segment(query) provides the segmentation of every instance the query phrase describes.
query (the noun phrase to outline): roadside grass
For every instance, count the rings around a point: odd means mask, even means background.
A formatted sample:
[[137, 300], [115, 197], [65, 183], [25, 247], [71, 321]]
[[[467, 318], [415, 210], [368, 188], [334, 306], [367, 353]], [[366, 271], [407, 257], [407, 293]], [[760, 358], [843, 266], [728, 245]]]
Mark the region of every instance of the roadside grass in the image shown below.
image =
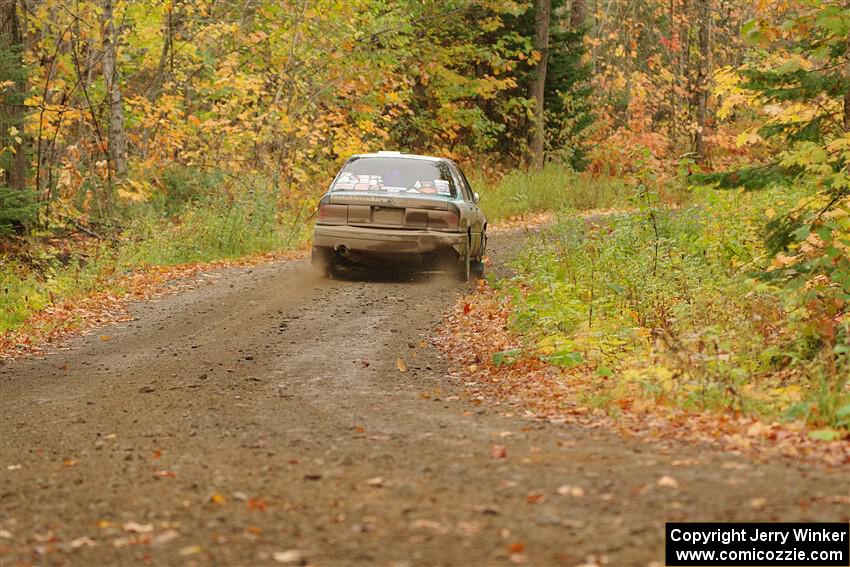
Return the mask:
[[[125, 204], [120, 217], [124, 228], [104, 234], [103, 239], [87, 238], [35, 240], [27, 243], [26, 254], [7, 254], [0, 259], [0, 333], [26, 332], [27, 322], [46, 310], [102, 293], [117, 297], [127, 293], [126, 277], [145, 270], [237, 259], [245, 256], [290, 250], [301, 247], [308, 236], [307, 207], [279, 202], [279, 195], [272, 181], [259, 177], [235, 180], [216, 174], [196, 174], [186, 171], [174, 171], [162, 177], [173, 186], [143, 203]], [[42, 333], [50, 330], [50, 321], [37, 321]], [[74, 321], [60, 320], [56, 324], [73, 327]]]
[[[481, 206], [490, 223], [547, 211], [608, 209], [630, 207], [633, 191], [621, 177], [594, 176], [587, 172], [578, 173], [565, 166], [548, 162], [541, 171], [513, 170], [499, 179], [492, 179], [479, 172], [473, 173], [470, 180], [473, 189], [481, 194]], [[660, 198], [665, 203], [679, 205], [686, 201], [688, 196], [683, 187], [671, 184]]]
[[850, 325], [846, 318], [836, 321], [835, 344], [819, 342], [807, 331], [806, 306], [784, 287], [763, 277], [772, 260], [764, 246], [765, 210], [778, 217], [793, 208], [801, 196], [793, 190], [773, 190], [749, 193], [698, 188], [694, 189], [695, 206], [671, 210], [650, 193], [638, 194], [635, 211], [585, 220], [563, 211], [556, 224], [530, 243], [515, 263], [516, 276], [493, 283], [495, 288], [512, 302], [511, 329], [522, 339], [522, 353], [495, 353], [493, 362], [496, 366], [524, 355], [538, 358], [564, 369], [564, 380], [571, 380], [580, 402], [615, 414], [621, 407], [651, 403], [699, 411], [717, 410], [770, 419], [803, 420], [816, 429], [811, 435], [827, 440], [845, 436], [850, 428], [850, 363], [845, 349]]

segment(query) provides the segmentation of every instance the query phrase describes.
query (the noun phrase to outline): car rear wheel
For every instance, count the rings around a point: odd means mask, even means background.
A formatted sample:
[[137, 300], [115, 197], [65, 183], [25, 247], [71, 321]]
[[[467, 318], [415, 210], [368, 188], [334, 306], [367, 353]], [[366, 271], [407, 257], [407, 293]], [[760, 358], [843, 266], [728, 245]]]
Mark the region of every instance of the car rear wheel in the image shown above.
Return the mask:
[[457, 274], [459, 280], [465, 283], [470, 280], [472, 267], [471, 248], [471, 241], [468, 236], [465, 252], [461, 258]]
[[324, 276], [328, 275], [334, 266], [335, 251], [332, 248], [326, 247], [313, 246], [311, 256], [311, 264], [313, 268], [319, 275]]
[[476, 259], [471, 262], [470, 271], [472, 277], [476, 279], [480, 279], [484, 277], [485, 266], [482, 260]]
[[482, 244], [479, 251], [481, 255], [478, 257], [472, 258], [470, 267], [471, 275], [476, 279], [480, 279], [484, 277], [485, 266], [483, 260], [483, 255], [486, 248], [486, 231], [482, 235]]

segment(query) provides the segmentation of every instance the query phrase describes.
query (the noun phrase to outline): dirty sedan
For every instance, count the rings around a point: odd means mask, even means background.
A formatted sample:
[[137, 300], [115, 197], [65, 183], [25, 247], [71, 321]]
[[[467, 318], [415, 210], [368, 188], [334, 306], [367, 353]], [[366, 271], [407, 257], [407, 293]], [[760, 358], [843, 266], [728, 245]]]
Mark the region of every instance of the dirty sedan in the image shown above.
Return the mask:
[[326, 273], [339, 265], [380, 264], [390, 261], [418, 262], [425, 268], [449, 269], [456, 272], [462, 281], [468, 281], [471, 275], [480, 275], [483, 271], [482, 260], [486, 245], [486, 220], [478, 205], [479, 195], [472, 191], [465, 176], [455, 163], [448, 159], [391, 152], [354, 155], [344, 164], [328, 191], [320, 200], [313, 239], [312, 264]]

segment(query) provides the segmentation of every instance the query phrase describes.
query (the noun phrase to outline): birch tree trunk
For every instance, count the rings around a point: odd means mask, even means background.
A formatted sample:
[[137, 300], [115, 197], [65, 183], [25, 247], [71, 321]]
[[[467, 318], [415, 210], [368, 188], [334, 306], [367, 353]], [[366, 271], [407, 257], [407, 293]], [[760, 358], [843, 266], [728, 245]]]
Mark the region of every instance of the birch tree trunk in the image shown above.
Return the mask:
[[711, 66], [711, 0], [698, 0], [697, 4], [699, 23], [699, 48], [700, 56], [697, 85], [697, 131], [695, 137], [695, 150], [699, 162], [704, 162], [707, 156], [707, 151], [705, 141], [705, 129], [707, 116], [708, 82]]
[[847, 40], [847, 48], [844, 52], [844, 56], [846, 59], [844, 62], [844, 79], [846, 83], [844, 94], [844, 132], [850, 132], [850, 37]]
[[[1, 80], [10, 80], [14, 83], [5, 90], [0, 107], [0, 146], [10, 146], [12, 154], [8, 162], [8, 168], [0, 176], [1, 182], [16, 190], [25, 190], [27, 181], [27, 157], [23, 126], [24, 110], [23, 100], [26, 89], [26, 80], [23, 65], [23, 36], [17, 11], [17, 0], [0, 0], [0, 49], [3, 66]], [[18, 131], [14, 136], [9, 134], [12, 128]]]
[[528, 88], [528, 97], [534, 105], [529, 144], [530, 159], [528, 164], [535, 169], [542, 169], [544, 162], [544, 98], [548, 56], [551, 0], [534, 0], [535, 20], [535, 35], [532, 47], [541, 55]]
[[120, 73], [116, 62], [117, 40], [114, 22], [113, 5], [113, 0], [103, 0], [103, 70], [107, 93], [109, 112], [108, 130], [109, 136], [109, 160], [110, 172], [122, 178], [127, 172], [127, 140], [124, 122], [122, 95], [120, 87]]

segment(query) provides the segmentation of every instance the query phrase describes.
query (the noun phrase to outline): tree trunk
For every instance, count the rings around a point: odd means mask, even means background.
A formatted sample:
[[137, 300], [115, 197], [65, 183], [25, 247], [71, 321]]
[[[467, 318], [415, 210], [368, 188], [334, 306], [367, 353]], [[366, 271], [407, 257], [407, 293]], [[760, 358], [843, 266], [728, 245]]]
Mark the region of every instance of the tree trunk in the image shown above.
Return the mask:
[[711, 0], [697, 0], [699, 26], [699, 48], [700, 56], [697, 85], [697, 131], [695, 137], [695, 149], [699, 163], [704, 162], [707, 156], [707, 151], [705, 141], [705, 132], [707, 113], [707, 104], [709, 87], [708, 82], [711, 66]]
[[528, 98], [534, 103], [534, 109], [532, 123], [530, 131], [529, 150], [530, 154], [529, 165], [535, 169], [542, 169], [544, 162], [544, 98], [548, 56], [551, 0], [534, 0], [535, 22], [535, 35], [533, 43], [534, 50], [541, 54], [528, 89]]
[[570, 27], [571, 31], [576, 31], [580, 28], [585, 25], [586, 19], [586, 0], [572, 0], [570, 8]]
[[676, 136], [678, 127], [677, 122], [678, 107], [677, 86], [676, 52], [675, 47], [678, 46], [681, 50], [676, 19], [676, 0], [670, 0], [669, 12], [670, 16], [670, 35], [669, 64], [671, 73], [670, 88], [671, 123], [668, 136], [672, 141]]
[[845, 54], [846, 58], [845, 65], [845, 92], [843, 104], [843, 124], [845, 132], [850, 132], [850, 37], [848, 37]]
[[[0, 147], [9, 146], [12, 152], [8, 164], [8, 169], [0, 174], [0, 181], [14, 189], [22, 191], [26, 189], [28, 163], [25, 143], [23, 122], [25, 111], [23, 101], [26, 89], [26, 78], [23, 66], [23, 36], [17, 11], [17, 0], [0, 0], [0, 50], [4, 69], [0, 69], [1, 75], [0, 80], [10, 80], [14, 83], [7, 88], [0, 105]], [[8, 135], [11, 128], [15, 128], [18, 132], [13, 136]]]
[[117, 39], [114, 23], [113, 6], [112, 0], [103, 0], [103, 70], [108, 100], [109, 114], [108, 128], [109, 136], [109, 151], [110, 173], [114, 173], [118, 177], [123, 177], [127, 170], [127, 139], [124, 124], [123, 104], [120, 86], [120, 73], [116, 63]]

